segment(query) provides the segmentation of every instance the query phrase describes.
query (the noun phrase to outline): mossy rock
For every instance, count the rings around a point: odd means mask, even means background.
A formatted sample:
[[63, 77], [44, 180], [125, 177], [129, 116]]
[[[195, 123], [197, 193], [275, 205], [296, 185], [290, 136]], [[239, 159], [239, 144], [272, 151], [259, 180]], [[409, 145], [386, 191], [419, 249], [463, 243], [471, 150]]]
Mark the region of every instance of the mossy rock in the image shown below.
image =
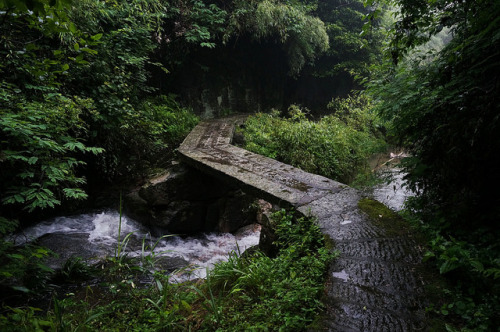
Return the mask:
[[388, 236], [401, 236], [406, 235], [410, 231], [410, 227], [408, 223], [398, 214], [392, 210], [382, 203], [378, 201], [369, 198], [365, 198], [358, 201], [358, 206], [363, 212], [367, 214], [374, 224], [384, 230]]

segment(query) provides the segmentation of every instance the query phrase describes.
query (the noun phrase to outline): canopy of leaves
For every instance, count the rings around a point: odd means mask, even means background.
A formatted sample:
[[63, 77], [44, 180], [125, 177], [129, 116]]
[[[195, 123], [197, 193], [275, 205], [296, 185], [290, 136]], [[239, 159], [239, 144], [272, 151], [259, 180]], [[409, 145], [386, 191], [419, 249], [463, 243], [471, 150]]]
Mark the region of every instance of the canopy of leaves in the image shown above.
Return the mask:
[[264, 39], [271, 39], [283, 44], [288, 56], [289, 72], [292, 75], [297, 75], [306, 63], [310, 63], [320, 54], [329, 48], [329, 42], [324, 23], [316, 17], [310, 15], [303, 6], [295, 5], [286, 2], [282, 2], [275, 0], [268, 0], [258, 1], [255, 0], [251, 1], [235, 1], [235, 8], [232, 12], [229, 18], [229, 27], [224, 39], [243, 34], [249, 34], [257, 40]]

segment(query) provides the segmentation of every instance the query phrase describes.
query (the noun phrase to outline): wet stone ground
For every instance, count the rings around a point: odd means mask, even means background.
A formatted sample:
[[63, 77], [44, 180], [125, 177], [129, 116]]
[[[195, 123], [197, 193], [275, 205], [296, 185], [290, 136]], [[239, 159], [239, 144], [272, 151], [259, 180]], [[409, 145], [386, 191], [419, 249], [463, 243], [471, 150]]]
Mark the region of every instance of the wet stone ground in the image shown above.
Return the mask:
[[345, 193], [329, 195], [310, 206], [305, 206], [298, 209], [319, 217], [318, 221], [324, 233], [330, 236], [340, 253], [340, 257], [331, 263], [327, 288], [327, 310], [322, 320], [323, 329], [333, 331], [426, 331], [425, 310], [427, 304], [425, 300], [426, 283], [418, 272], [421, 268], [422, 253], [417, 241], [412, 237], [410, 232], [395, 232], [392, 226], [388, 229], [382, 225], [375, 223], [357, 207], [360, 197], [356, 190], [348, 188]]
[[417, 242], [405, 228], [395, 231], [394, 225], [385, 225], [372, 219], [357, 207], [362, 196], [358, 191], [345, 185], [317, 175], [310, 174], [268, 158], [254, 154], [230, 145], [235, 124], [243, 120], [242, 116], [206, 121], [197, 126], [186, 139], [179, 149], [184, 161], [224, 181], [231, 181], [273, 203], [294, 207], [303, 214], [315, 216], [323, 232], [331, 238], [341, 255], [331, 263], [326, 290], [326, 310], [316, 329], [330, 331], [427, 331], [425, 308], [428, 304], [425, 300], [426, 281], [420, 276], [422, 252]]

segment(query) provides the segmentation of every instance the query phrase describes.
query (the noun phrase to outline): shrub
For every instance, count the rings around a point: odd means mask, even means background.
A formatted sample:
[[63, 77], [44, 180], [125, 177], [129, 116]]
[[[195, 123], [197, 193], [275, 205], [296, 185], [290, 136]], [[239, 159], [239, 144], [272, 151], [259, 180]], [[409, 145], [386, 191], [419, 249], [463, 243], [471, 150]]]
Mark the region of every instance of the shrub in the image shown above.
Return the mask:
[[292, 214], [282, 210], [272, 216], [277, 225], [276, 231], [278, 238], [276, 244], [279, 248], [279, 252], [276, 258], [270, 258], [259, 253], [250, 258], [232, 257], [229, 261], [218, 264], [211, 273], [210, 287], [222, 300], [222, 307], [216, 320], [207, 320], [207, 328], [219, 328], [223, 330], [232, 329], [236, 330], [263, 329], [271, 331], [284, 330], [304, 330], [313, 320], [322, 306], [320, 296], [323, 290], [324, 278], [327, 267], [334, 255], [326, 249], [324, 238], [319, 228], [311, 218], [301, 218], [295, 219]]
[[381, 134], [373, 124], [373, 119], [369, 114], [367, 107], [363, 108], [354, 108], [344, 103], [342, 109], [337, 113], [324, 117], [316, 122], [307, 119], [305, 112], [293, 104], [289, 109], [290, 118], [280, 118], [275, 111], [269, 114], [258, 113], [247, 120], [244, 132], [246, 142], [245, 149], [282, 161], [309, 172], [319, 174], [346, 183], [351, 182], [356, 174], [366, 166], [366, 160], [370, 154], [385, 147], [383, 140], [376, 138], [375, 133]]

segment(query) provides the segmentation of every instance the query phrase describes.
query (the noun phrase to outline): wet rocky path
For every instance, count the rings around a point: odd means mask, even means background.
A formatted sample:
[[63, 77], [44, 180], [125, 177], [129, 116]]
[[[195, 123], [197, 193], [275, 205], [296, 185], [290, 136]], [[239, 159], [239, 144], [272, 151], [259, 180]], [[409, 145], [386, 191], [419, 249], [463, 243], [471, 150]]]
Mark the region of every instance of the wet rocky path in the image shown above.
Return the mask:
[[387, 228], [372, 220], [357, 207], [362, 196], [358, 191], [338, 182], [316, 175], [308, 173], [293, 167], [247, 151], [231, 145], [235, 125], [245, 119], [241, 115], [227, 118], [204, 121], [191, 132], [179, 148], [183, 161], [222, 180], [236, 183], [245, 190], [276, 204], [286, 207], [293, 207], [305, 215], [316, 216], [323, 232], [332, 238], [341, 255], [331, 263], [326, 290], [326, 311], [317, 329], [329, 331], [424, 331], [428, 330], [425, 318], [425, 282], [420, 276], [421, 250], [409, 231], [394, 231], [394, 227]]

